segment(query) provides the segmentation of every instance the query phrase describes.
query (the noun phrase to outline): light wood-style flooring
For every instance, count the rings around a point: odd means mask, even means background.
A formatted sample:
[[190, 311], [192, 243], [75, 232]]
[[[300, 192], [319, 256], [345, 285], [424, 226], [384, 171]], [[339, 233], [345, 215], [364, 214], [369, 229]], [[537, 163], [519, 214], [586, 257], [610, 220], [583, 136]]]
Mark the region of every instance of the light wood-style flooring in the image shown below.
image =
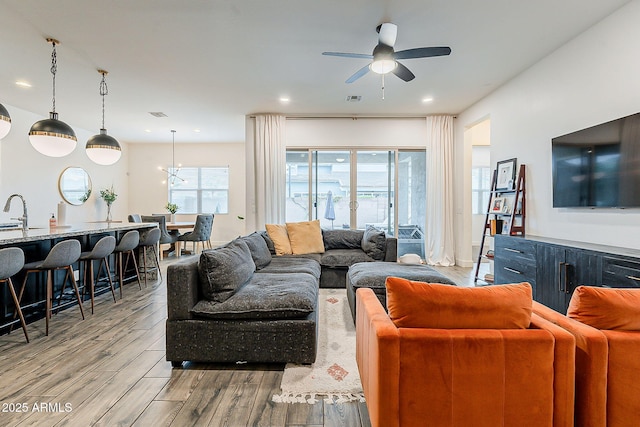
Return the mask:
[[[109, 292], [97, 297], [95, 314], [91, 316], [89, 302], [85, 303], [86, 320], [82, 321], [77, 306], [61, 312], [52, 318], [49, 337], [44, 336], [44, 319], [28, 325], [31, 343], [26, 345], [21, 329], [0, 337], [0, 426], [7, 426], [231, 426], [370, 426], [366, 405], [361, 403], [333, 404], [296, 404], [272, 403], [271, 396], [278, 393], [284, 365], [187, 364], [181, 369], [172, 369], [165, 357], [166, 286], [162, 280], [140, 290], [136, 282], [124, 286], [124, 299], [114, 303]], [[457, 267], [437, 268], [462, 286], [473, 286], [472, 269]], [[174, 258], [162, 261], [163, 270], [173, 262]]]

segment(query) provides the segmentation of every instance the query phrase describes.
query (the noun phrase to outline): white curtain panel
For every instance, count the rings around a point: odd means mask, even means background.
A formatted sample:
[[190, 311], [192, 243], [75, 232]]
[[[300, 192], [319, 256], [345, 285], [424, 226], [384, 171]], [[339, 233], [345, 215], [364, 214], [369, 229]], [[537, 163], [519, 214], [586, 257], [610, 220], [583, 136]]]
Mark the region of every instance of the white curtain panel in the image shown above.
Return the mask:
[[453, 202], [453, 145], [454, 141], [453, 124], [453, 116], [443, 116], [430, 116], [426, 117], [427, 127], [427, 186], [425, 258], [427, 263], [432, 265], [449, 266], [455, 265], [455, 248], [453, 228], [454, 219]]
[[260, 114], [255, 116], [254, 159], [255, 195], [254, 193], [256, 224], [260, 229], [264, 229], [264, 225], [268, 223], [284, 223], [285, 217], [286, 195], [286, 150], [285, 139], [286, 117], [282, 115]]

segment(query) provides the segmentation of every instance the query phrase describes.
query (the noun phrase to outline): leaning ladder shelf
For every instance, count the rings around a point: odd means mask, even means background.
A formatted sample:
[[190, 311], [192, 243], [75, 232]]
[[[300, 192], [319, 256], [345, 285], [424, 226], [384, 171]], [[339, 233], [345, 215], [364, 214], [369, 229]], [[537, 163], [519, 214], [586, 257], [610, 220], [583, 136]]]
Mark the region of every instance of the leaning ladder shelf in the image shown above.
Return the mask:
[[[489, 283], [493, 282], [479, 277], [478, 278], [481, 260], [487, 255], [483, 253], [486, 236], [493, 236], [491, 224], [492, 216], [504, 218], [508, 218], [508, 226], [502, 233], [513, 236], [525, 236], [526, 196], [525, 177], [526, 165], [521, 164], [518, 173], [515, 188], [510, 190], [496, 190], [497, 176], [497, 170], [493, 170], [492, 183], [489, 201], [485, 215], [485, 219], [476, 266], [474, 280], [474, 284], [478, 280]], [[496, 196], [513, 195], [513, 201], [510, 214], [491, 212], [491, 207]]]

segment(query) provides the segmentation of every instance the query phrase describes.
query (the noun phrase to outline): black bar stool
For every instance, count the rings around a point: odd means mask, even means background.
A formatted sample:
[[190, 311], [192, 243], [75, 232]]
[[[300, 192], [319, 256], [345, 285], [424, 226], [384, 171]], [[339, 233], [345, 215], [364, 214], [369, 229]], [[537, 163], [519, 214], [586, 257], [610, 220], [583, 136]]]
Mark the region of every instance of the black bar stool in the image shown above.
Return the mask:
[[[93, 264], [93, 260], [100, 260], [97, 274], [99, 278], [103, 265], [107, 276], [114, 302], [116, 302], [115, 292], [108, 263], [108, 256], [112, 254], [116, 246], [116, 241], [114, 236], [105, 236], [96, 243], [91, 251], [82, 252], [80, 258], [80, 263], [84, 268], [83, 281], [84, 285], [83, 290], [83, 296], [88, 284], [89, 286], [91, 302], [91, 313], [94, 314], [95, 278]], [[87, 273], [90, 279], [87, 282]]]
[[0, 250], [0, 282], [8, 283], [8, 287], [15, 305], [15, 311], [19, 317], [20, 322], [27, 342], [28, 343], [29, 339], [24, 318], [15, 290], [11, 277], [23, 269], [25, 257], [21, 248], [5, 248]]
[[153, 253], [155, 265], [154, 269], [157, 270], [159, 277], [162, 278], [159, 262], [159, 257], [156, 248], [158, 245], [161, 235], [161, 230], [158, 228], [154, 228], [143, 234], [143, 236], [139, 243], [138, 247], [142, 249], [143, 270], [145, 286], [146, 288], [147, 284], [147, 273], [151, 270], [147, 268], [147, 248], [150, 248]]
[[[24, 265], [23, 269], [26, 273], [18, 299], [18, 303], [21, 301], [29, 274], [43, 272], [47, 272], [46, 297], [46, 330], [45, 335], [48, 335], [49, 327], [49, 322], [51, 317], [53, 293], [53, 271], [58, 270], [65, 270], [65, 278], [62, 287], [60, 297], [61, 298], [67, 281], [70, 280], [74, 289], [76, 297], [83, 321], [84, 319], [84, 311], [77, 284], [75, 280], [72, 264], [79, 260], [81, 252], [81, 246], [78, 240], [71, 239], [62, 241], [53, 246], [46, 258], [41, 261], [30, 262]], [[59, 309], [61, 300], [59, 299], [58, 307]]]
[[[116, 260], [118, 265], [118, 273], [120, 288], [120, 298], [122, 298], [122, 291], [124, 280], [124, 272], [128, 264], [128, 262], [130, 257], [133, 261], [137, 278], [140, 289], [142, 289], [138, 266], [134, 251], [137, 247], [139, 243], [139, 232], [136, 230], [131, 230], [124, 234], [120, 241], [113, 251], [117, 256]], [[122, 259], [126, 253], [126, 261]]]

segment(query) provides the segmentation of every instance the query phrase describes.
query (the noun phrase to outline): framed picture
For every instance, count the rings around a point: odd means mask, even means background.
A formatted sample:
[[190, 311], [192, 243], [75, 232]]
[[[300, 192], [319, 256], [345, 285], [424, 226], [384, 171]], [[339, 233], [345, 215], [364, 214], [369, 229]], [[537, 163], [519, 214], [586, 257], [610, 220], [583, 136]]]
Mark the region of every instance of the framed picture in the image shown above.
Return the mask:
[[502, 213], [508, 214], [512, 211], [510, 211], [509, 200], [505, 198], [505, 199], [502, 204]]
[[506, 200], [504, 197], [495, 197], [492, 202], [491, 207], [491, 212], [494, 213], [502, 213], [503, 211]]
[[515, 181], [516, 175], [516, 166], [517, 158], [497, 162], [496, 190], [512, 190]]

